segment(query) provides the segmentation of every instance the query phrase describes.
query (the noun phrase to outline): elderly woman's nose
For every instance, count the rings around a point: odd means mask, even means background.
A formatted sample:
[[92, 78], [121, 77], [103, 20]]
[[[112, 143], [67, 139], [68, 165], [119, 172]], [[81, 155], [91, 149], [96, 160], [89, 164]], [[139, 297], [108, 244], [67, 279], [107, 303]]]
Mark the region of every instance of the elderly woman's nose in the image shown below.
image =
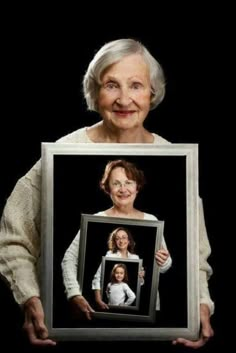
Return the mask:
[[131, 100], [130, 93], [129, 89], [125, 88], [123, 88], [119, 90], [118, 98], [117, 99], [117, 103], [121, 105], [125, 105], [125, 106], [129, 104], [130, 104]]

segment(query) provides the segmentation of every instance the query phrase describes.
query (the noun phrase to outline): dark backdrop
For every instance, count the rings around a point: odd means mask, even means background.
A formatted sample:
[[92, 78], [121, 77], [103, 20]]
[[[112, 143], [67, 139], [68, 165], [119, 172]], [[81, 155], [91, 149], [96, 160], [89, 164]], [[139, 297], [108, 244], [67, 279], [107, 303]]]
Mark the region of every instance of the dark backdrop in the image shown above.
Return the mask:
[[[212, 297], [217, 305], [212, 321], [216, 337], [205, 347], [204, 351], [210, 351], [220, 345], [224, 346], [226, 316], [225, 312], [226, 286], [224, 263], [226, 254], [222, 255], [222, 241], [228, 241], [224, 226], [226, 213], [223, 195], [227, 180], [225, 176], [228, 147], [225, 135], [228, 121], [221, 104], [223, 87], [222, 76], [222, 59], [225, 54], [225, 33], [223, 32], [220, 18], [214, 17], [213, 9], [208, 13], [204, 8], [196, 12], [185, 8], [166, 12], [154, 12], [151, 7], [146, 15], [142, 10], [138, 15], [127, 11], [124, 4], [117, 9], [114, 2], [114, 8], [109, 16], [104, 15], [96, 21], [91, 20], [90, 12], [79, 11], [73, 19], [62, 11], [59, 16], [54, 10], [49, 16], [46, 8], [41, 17], [37, 9], [12, 9], [5, 16], [4, 28], [2, 34], [2, 64], [3, 82], [1, 125], [1, 164], [0, 211], [19, 177], [25, 174], [40, 156], [40, 142], [53, 142], [58, 138], [80, 127], [97, 122], [96, 114], [86, 112], [86, 106], [81, 94], [81, 81], [88, 64], [95, 52], [104, 42], [121, 37], [133, 37], [141, 40], [161, 63], [166, 74], [167, 84], [167, 93], [165, 99], [158, 108], [151, 113], [146, 123], [147, 128], [158, 133], [172, 142], [199, 143], [200, 159], [200, 191], [204, 204], [207, 229], [212, 248], [212, 254], [209, 260], [214, 270], [214, 274], [209, 284]], [[39, 351], [27, 345], [21, 332], [22, 318], [20, 310], [13, 300], [7, 287], [1, 281], [0, 288], [1, 345], [17, 347], [21, 351]], [[133, 345], [122, 343], [89, 343], [63, 343], [51, 351], [62, 352], [97, 349], [105, 352], [115, 348], [122, 350]], [[165, 346], [168, 351], [179, 351], [174, 347], [170, 347], [169, 343]], [[149, 349], [151, 343], [145, 342], [138, 345]], [[114, 11], [119, 12], [121, 16], [115, 19], [113, 15]], [[85, 26], [79, 25], [83, 16], [86, 22]], [[220, 120], [215, 119], [220, 114]], [[189, 11], [188, 16], [183, 14]]]
[[[139, 193], [135, 201], [135, 206], [143, 211], [153, 214], [160, 220], [164, 220], [164, 237], [173, 261], [171, 269], [164, 275], [160, 275], [159, 289], [160, 295], [161, 308], [155, 327], [186, 327], [187, 298], [186, 271], [186, 189], [186, 157], [180, 156], [141, 156], [135, 155], [129, 156], [120, 154], [119, 157], [133, 163], [144, 172], [146, 182], [143, 189]], [[80, 217], [82, 213], [93, 214], [101, 210], [105, 210], [111, 206], [111, 200], [99, 187], [99, 182], [108, 161], [119, 158], [117, 156], [101, 155], [56, 155], [53, 162], [54, 170], [54, 201], [53, 244], [53, 271], [54, 275], [53, 286], [53, 297], [54, 323], [55, 327], [71, 327], [71, 313], [68, 307], [61, 277], [61, 262], [65, 252], [80, 228]], [[89, 268], [89, 273], [85, 266], [86, 278], [93, 276], [97, 269], [98, 260], [94, 260], [107, 252], [99, 249], [107, 242], [102, 240], [102, 233], [106, 238], [113, 228], [108, 222], [103, 231], [98, 232], [98, 225], [94, 226], [99, 235], [92, 245], [91, 236], [94, 232], [89, 231], [91, 244], [87, 238], [86, 257]], [[152, 241], [151, 233], [142, 229], [130, 230], [134, 236], [137, 246], [134, 251], [144, 260], [143, 266], [150, 269], [153, 265], [145, 263], [153, 260], [152, 252], [154, 247]], [[88, 293], [84, 295], [94, 308], [93, 296], [89, 298], [87, 294], [91, 291], [91, 281], [84, 281], [83, 293]], [[88, 325], [97, 327], [102, 324], [109, 327], [117, 326], [117, 322], [97, 322]], [[150, 287], [148, 287], [148, 271], [146, 271], [143, 295], [147, 292], [150, 299]], [[123, 321], [120, 327], [126, 327]], [[66, 324], [64, 317], [69, 317]], [[86, 174], [80, 172], [86, 170]], [[46, 262], [50, 265], [50, 259]], [[79, 325], [83, 327], [83, 322]]]

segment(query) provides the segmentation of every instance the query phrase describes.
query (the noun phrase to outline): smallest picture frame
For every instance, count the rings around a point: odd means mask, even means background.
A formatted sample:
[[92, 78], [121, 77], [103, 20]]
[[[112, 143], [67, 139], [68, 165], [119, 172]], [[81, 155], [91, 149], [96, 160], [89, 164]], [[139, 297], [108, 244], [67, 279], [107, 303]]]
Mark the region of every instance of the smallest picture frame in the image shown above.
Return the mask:
[[[141, 286], [144, 285], [145, 279], [140, 277], [140, 273], [144, 273], [142, 266], [143, 259], [134, 259], [112, 258], [104, 256], [102, 257], [101, 278], [101, 293], [103, 302], [107, 303], [110, 310], [116, 310], [119, 314], [119, 310], [124, 310], [128, 312], [135, 310], [139, 310], [140, 304], [140, 296]], [[111, 313], [111, 318], [116, 318], [116, 314]], [[121, 280], [120, 276], [125, 278]], [[117, 281], [116, 276], [119, 276]]]

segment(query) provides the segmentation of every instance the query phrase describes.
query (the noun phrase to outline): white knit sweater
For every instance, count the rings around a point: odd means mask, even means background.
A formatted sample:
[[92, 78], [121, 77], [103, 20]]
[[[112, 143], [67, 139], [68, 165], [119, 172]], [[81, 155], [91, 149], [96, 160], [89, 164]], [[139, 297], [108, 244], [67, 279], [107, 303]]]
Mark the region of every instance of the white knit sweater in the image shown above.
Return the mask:
[[[18, 180], [15, 187], [6, 203], [1, 220], [0, 229], [0, 272], [9, 284], [17, 303], [22, 304], [33, 296], [40, 296], [39, 281], [37, 267], [40, 251], [40, 216], [41, 210], [40, 206], [41, 194], [41, 161], [39, 160], [28, 172], [27, 174]], [[200, 249], [200, 302], [208, 305], [212, 314], [214, 310], [214, 305], [210, 297], [208, 287], [208, 280], [213, 271], [207, 261], [211, 251], [206, 231], [201, 199], [199, 205], [200, 209], [199, 239]], [[63, 143], [92, 143], [86, 132], [86, 126], [64, 137], [57, 141]], [[169, 144], [169, 142], [156, 134], [153, 134], [154, 138], [154, 144]]]

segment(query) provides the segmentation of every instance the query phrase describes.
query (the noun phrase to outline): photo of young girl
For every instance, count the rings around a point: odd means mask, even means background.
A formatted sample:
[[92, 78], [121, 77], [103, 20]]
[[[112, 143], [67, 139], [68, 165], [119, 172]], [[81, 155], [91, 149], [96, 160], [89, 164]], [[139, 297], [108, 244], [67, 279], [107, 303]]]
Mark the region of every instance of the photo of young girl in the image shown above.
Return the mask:
[[108, 305], [128, 306], [131, 305], [135, 301], [136, 297], [135, 293], [132, 291], [128, 284], [128, 273], [126, 265], [121, 263], [117, 263], [119, 264], [115, 264], [111, 272], [110, 281], [107, 286], [106, 291], [107, 296], [108, 300]]

